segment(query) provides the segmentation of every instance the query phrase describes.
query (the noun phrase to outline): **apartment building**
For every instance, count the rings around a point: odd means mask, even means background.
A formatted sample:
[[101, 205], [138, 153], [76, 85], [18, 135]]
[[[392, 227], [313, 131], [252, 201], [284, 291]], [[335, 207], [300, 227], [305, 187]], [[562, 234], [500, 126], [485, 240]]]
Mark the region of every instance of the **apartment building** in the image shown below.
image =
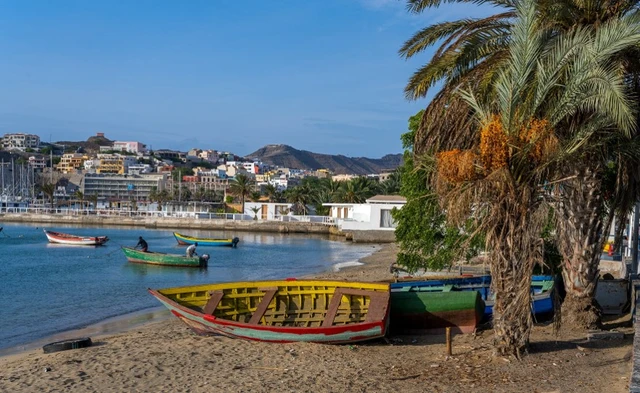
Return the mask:
[[86, 195], [97, 195], [99, 200], [132, 200], [148, 200], [152, 189], [155, 187], [159, 192], [166, 188], [167, 180], [167, 176], [163, 174], [133, 175], [128, 175], [98, 173], [94, 174], [85, 174], [82, 184], [82, 192]]
[[43, 169], [47, 166], [46, 161], [44, 157], [40, 157], [30, 156], [28, 160], [28, 162], [29, 166], [35, 169]]
[[17, 150], [24, 151], [27, 149], [37, 149], [40, 144], [40, 137], [36, 135], [32, 134], [16, 133], [11, 133], [9, 134], [5, 134], [2, 139], [2, 145], [4, 149], [9, 150]]
[[133, 141], [114, 141], [113, 144], [113, 149], [111, 150], [137, 154], [140, 153], [142, 154], [146, 153], [146, 145], [142, 143]]
[[96, 173], [101, 174], [123, 174], [127, 173], [129, 166], [135, 165], [137, 161], [135, 157], [118, 155], [119, 154], [98, 154], [99, 165], [96, 168]]
[[81, 153], [68, 153], [62, 155], [60, 162], [56, 166], [56, 170], [65, 174], [74, 172], [80, 170], [84, 168], [84, 162], [89, 158]]

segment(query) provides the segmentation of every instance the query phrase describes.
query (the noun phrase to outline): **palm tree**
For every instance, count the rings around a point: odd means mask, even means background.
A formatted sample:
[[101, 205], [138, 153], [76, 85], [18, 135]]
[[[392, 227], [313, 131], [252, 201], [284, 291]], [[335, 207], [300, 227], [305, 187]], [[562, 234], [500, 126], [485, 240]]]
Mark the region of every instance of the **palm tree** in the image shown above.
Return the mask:
[[401, 185], [400, 174], [400, 170], [395, 170], [397, 171], [392, 172], [388, 179], [380, 183], [380, 189], [383, 194], [388, 195], [395, 195], [399, 193]]
[[269, 202], [273, 202], [276, 201], [277, 192], [278, 192], [277, 188], [272, 184], [267, 184], [264, 188], [264, 193], [268, 198]]
[[[468, 19], [432, 25], [416, 33], [400, 50], [401, 57], [411, 58], [430, 46], [442, 42], [434, 57], [411, 78], [405, 89], [408, 98], [415, 99], [425, 96], [430, 88], [440, 81], [444, 81], [444, 86], [427, 107], [415, 139], [415, 151], [418, 156], [431, 150], [447, 150], [472, 146], [477, 136], [477, 129], [473, 126], [470, 106], [456, 91], [465, 86], [472, 88], [478, 100], [487, 99], [495, 92], [492, 87], [503, 64], [508, 59], [507, 50], [512, 31], [510, 20], [514, 15], [517, 2], [512, 0], [482, 0], [475, 3], [496, 5], [505, 12], [481, 19]], [[638, 154], [614, 153], [622, 148], [628, 152], [631, 145], [627, 137], [620, 139], [602, 132], [597, 134], [600, 140], [590, 139], [589, 151], [575, 158], [574, 162], [559, 168], [567, 179], [555, 193], [560, 197], [555, 205], [558, 244], [564, 260], [562, 264], [565, 289], [568, 295], [562, 309], [563, 319], [588, 328], [596, 326], [599, 321], [598, 307], [594, 299], [595, 285], [598, 278], [599, 256], [604, 238], [600, 235], [607, 232], [614, 214], [623, 217], [631, 208], [640, 188], [639, 177], [628, 169], [638, 166]], [[598, 29], [606, 25], [607, 20], [614, 20], [636, 10], [638, 1], [615, 0], [611, 2], [579, 2], [575, 0], [541, 2], [537, 10], [546, 30], [553, 35], [587, 26]], [[631, 48], [622, 53], [629, 86], [637, 95], [640, 90], [640, 63], [637, 49]], [[441, 4], [443, 0], [408, 0], [409, 11], [418, 13]], [[610, 162], [614, 162], [619, 169], [609, 192], [602, 190], [606, 172], [604, 168]], [[568, 132], [582, 132], [578, 129], [568, 128]], [[602, 197], [603, 193], [611, 196], [607, 201]]]
[[598, 132], [611, 126], [629, 133], [635, 121], [625, 89], [624, 80], [614, 59], [622, 51], [640, 43], [640, 25], [637, 18], [614, 20], [598, 29], [584, 28], [568, 33], [551, 34], [543, 25], [534, 0], [524, 0], [517, 5], [507, 57], [495, 80], [495, 97], [487, 100], [470, 90], [461, 90], [460, 94], [472, 110], [479, 125], [479, 139], [473, 144], [461, 141], [458, 148], [437, 151], [434, 156], [436, 169], [433, 185], [444, 206], [449, 222], [460, 225], [470, 218], [475, 219], [479, 230], [486, 234], [486, 248], [489, 252], [493, 289], [496, 295], [494, 306], [494, 327], [496, 350], [499, 354], [520, 356], [527, 349], [532, 321], [530, 309], [530, 283], [534, 265], [541, 262], [542, 251], [541, 230], [548, 216], [549, 205], [545, 201], [548, 187], [562, 182], [561, 172], [555, 169], [581, 155], [583, 149]]
[[98, 197], [97, 193], [94, 193], [85, 198], [87, 198], [92, 204], [95, 211], [96, 208], [97, 210], [97, 205]]
[[358, 177], [343, 183], [338, 195], [338, 201], [346, 203], [363, 203], [377, 192], [372, 188], [377, 186], [365, 177]]
[[252, 202], [257, 202], [260, 200], [262, 196], [260, 192], [258, 191], [253, 191], [249, 196]]
[[81, 202], [81, 205], [84, 210], [84, 193], [79, 189], [77, 189], [74, 194], [74, 197]]
[[241, 198], [242, 210], [242, 214], [244, 214], [245, 208], [245, 198], [249, 195], [254, 191], [254, 180], [244, 174], [239, 174], [229, 183], [230, 193]]
[[287, 201], [293, 204], [291, 209], [295, 214], [299, 214], [306, 215], [308, 212], [308, 207], [313, 201], [315, 197], [315, 192], [307, 185], [301, 185], [288, 189], [286, 193], [286, 197]]
[[48, 197], [50, 204], [51, 208], [53, 208], [53, 200], [56, 187], [55, 184], [51, 183], [46, 183], [41, 186], [41, 190], [46, 197]]
[[260, 211], [262, 207], [251, 207], [250, 210], [254, 213], [254, 217], [253, 220], [257, 220], [257, 215], [259, 211]]

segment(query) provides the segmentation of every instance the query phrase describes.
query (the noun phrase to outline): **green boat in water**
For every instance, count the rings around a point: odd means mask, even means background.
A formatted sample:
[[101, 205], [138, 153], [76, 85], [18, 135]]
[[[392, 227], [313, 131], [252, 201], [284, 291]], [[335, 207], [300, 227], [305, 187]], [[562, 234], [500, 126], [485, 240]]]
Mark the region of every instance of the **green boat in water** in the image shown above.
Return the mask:
[[188, 257], [181, 255], [152, 252], [145, 252], [136, 249], [125, 247], [121, 247], [124, 253], [129, 262], [136, 263], [164, 266], [187, 267], [205, 268], [208, 264], [209, 256], [207, 253], [200, 256]]

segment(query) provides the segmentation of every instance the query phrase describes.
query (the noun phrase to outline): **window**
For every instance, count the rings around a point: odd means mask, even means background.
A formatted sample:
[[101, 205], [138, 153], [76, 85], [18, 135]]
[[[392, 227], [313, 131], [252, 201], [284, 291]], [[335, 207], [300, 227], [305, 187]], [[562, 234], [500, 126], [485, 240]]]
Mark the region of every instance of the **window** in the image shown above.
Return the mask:
[[391, 214], [391, 210], [381, 210], [380, 213], [380, 227], [383, 228], [395, 228], [397, 225], [393, 218]]

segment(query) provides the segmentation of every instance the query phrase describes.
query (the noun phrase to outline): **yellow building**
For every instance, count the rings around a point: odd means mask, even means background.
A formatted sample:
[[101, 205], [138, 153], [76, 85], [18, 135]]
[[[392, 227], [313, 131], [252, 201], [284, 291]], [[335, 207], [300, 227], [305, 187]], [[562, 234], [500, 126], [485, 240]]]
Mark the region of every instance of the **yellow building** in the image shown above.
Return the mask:
[[71, 153], [69, 154], [64, 154], [61, 158], [60, 162], [56, 166], [57, 170], [63, 173], [69, 173], [79, 169], [82, 169], [85, 161], [89, 158], [83, 154], [77, 153]]
[[129, 156], [125, 156], [113, 154], [98, 154], [99, 163], [96, 169], [96, 173], [101, 174], [123, 174], [127, 173], [128, 167], [135, 164], [135, 158]]

